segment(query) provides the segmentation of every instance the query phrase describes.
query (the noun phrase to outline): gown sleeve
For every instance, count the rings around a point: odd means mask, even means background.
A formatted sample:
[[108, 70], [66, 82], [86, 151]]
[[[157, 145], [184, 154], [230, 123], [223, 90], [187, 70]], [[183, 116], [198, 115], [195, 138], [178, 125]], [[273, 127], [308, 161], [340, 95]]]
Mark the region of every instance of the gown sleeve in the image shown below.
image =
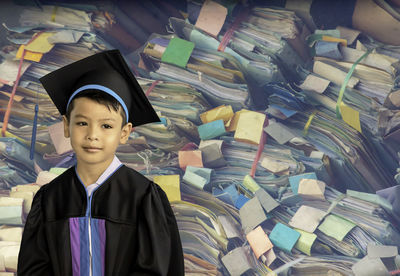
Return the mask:
[[144, 198], [141, 204], [138, 226], [138, 253], [136, 261], [134, 276], [143, 276], [147, 275], [158, 276], [184, 276], [184, 260], [182, 247], [177, 224], [174, 214], [166, 195], [162, 189], [156, 183], [150, 183], [149, 191]]
[[33, 199], [31, 210], [28, 215], [25, 225], [22, 238], [18, 259], [17, 275], [22, 276], [26, 275], [33, 276], [38, 275], [43, 276], [48, 275], [52, 275], [48, 247], [44, 227], [44, 222], [42, 206], [42, 198], [44, 187], [41, 187]]

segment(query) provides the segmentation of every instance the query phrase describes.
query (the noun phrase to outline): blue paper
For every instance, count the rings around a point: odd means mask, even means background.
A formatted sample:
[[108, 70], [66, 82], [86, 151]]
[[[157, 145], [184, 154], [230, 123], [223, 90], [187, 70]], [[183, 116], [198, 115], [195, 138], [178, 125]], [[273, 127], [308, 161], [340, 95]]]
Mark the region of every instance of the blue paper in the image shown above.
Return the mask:
[[284, 108], [284, 107], [272, 104], [271, 103], [270, 107], [277, 109], [288, 118], [292, 116], [297, 113], [297, 111]]
[[204, 140], [212, 139], [222, 135], [226, 133], [224, 123], [222, 119], [214, 121], [198, 126], [198, 132], [201, 139]]
[[207, 184], [206, 182], [207, 185], [210, 181], [213, 170], [209, 168], [205, 168], [190, 166], [190, 165], [186, 167], [186, 171], [189, 171], [194, 173], [206, 179], [207, 180]]
[[248, 201], [251, 200], [242, 194], [239, 194], [239, 196], [235, 203], [235, 207], [239, 209]]
[[223, 190], [219, 188], [214, 188], [212, 191], [213, 196], [226, 203], [234, 206], [234, 201], [232, 199], [231, 195], [224, 190]]
[[274, 245], [283, 250], [289, 253], [290, 253], [297, 241], [299, 239], [301, 234], [293, 229], [283, 224], [279, 223], [277, 223], [271, 232], [269, 236], [269, 238]]
[[239, 196], [239, 194], [237, 190], [235, 185], [233, 184], [231, 184], [231, 185], [225, 188], [224, 191], [228, 193], [231, 197], [234, 203], [235, 202], [236, 202]]
[[159, 37], [156, 37], [149, 41], [149, 42], [153, 44], [157, 44], [161, 46], [166, 47], [168, 46], [170, 40], [168, 39], [163, 38]]
[[313, 171], [312, 173], [307, 173], [296, 175], [289, 177], [289, 182], [292, 189], [292, 191], [294, 194], [298, 194], [298, 189], [300, 180], [305, 179], [317, 179], [316, 175]]

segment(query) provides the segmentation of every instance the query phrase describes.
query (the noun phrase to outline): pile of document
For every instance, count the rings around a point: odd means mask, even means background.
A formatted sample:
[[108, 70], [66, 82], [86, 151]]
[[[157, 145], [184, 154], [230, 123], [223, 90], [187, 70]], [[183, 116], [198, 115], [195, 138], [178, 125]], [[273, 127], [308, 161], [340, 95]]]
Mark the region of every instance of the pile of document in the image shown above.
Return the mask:
[[[0, 140], [0, 272], [7, 271], [11, 276], [16, 271], [19, 246], [25, 220], [36, 191], [76, 162], [68, 139], [64, 138], [61, 116], [38, 81], [40, 77], [67, 64], [106, 49], [119, 48], [162, 121], [135, 128], [126, 144], [120, 146], [116, 154], [123, 163], [145, 175], [163, 188], [169, 199], [177, 220], [184, 251], [186, 275], [364, 275], [365, 271], [394, 271], [399, 269], [400, 221], [400, 177], [395, 178], [400, 149], [395, 137], [398, 129], [396, 82], [400, 49], [364, 39], [359, 32], [342, 28], [311, 34], [300, 18], [292, 11], [270, 7], [245, 7], [225, 1], [187, 1], [186, 12], [181, 12], [166, 1], [146, 1], [141, 4], [125, 1], [120, 3], [72, 4], [53, 6], [28, 7], [20, 16], [20, 26], [11, 26], [4, 21], [10, 43], [1, 53], [0, 68], [0, 104], [7, 107], [18, 73], [22, 51], [25, 47], [25, 59], [21, 64], [20, 77], [5, 134]], [[342, 96], [340, 91], [346, 75], [355, 61], [368, 52], [356, 67]], [[349, 120], [357, 112], [359, 120]], [[35, 117], [35, 105], [40, 108]]]

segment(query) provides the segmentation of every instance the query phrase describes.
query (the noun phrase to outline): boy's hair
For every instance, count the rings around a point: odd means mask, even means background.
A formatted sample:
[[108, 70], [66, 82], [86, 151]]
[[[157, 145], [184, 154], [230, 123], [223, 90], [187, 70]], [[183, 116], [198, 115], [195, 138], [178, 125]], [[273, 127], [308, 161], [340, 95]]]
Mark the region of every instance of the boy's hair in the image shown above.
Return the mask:
[[115, 98], [108, 94], [97, 90], [92, 89], [88, 89], [90, 90], [87, 90], [77, 94], [72, 100], [69, 105], [66, 112], [66, 117], [68, 121], [70, 120], [70, 116], [72, 111], [74, 107], [74, 101], [78, 98], [80, 98], [85, 97], [95, 101], [100, 104], [104, 105], [105, 106], [111, 111], [111, 107], [114, 111], [121, 113], [120, 114], [122, 118], [122, 127], [127, 123], [126, 120], [126, 115], [120, 103]]

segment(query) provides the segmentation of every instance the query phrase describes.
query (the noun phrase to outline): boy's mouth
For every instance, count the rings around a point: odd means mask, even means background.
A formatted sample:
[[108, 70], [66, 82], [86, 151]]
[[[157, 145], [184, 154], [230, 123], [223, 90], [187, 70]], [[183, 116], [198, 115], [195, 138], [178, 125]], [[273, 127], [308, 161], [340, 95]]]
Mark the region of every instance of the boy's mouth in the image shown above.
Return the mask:
[[96, 152], [101, 150], [101, 148], [95, 147], [83, 147], [84, 150], [90, 152]]

